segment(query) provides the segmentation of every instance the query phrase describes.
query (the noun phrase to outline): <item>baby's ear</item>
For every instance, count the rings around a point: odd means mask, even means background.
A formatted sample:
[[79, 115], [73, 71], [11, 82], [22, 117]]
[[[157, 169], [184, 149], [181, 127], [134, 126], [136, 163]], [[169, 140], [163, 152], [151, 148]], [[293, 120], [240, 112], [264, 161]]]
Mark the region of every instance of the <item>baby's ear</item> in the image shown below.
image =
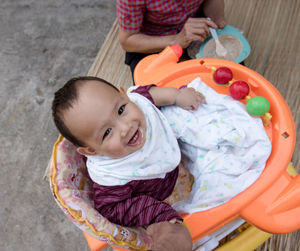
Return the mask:
[[121, 86], [120, 85], [119, 89], [121, 93], [127, 96], [127, 94], [123, 87]]
[[89, 156], [96, 155], [96, 152], [93, 148], [89, 147], [79, 147], [76, 149], [78, 153], [82, 155]]

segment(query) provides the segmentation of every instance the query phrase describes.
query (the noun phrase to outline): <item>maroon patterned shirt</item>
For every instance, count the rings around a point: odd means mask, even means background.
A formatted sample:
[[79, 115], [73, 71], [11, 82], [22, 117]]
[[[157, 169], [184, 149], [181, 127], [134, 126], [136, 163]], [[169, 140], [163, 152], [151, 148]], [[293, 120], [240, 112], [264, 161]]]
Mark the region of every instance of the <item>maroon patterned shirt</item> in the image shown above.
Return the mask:
[[117, 0], [117, 11], [118, 23], [122, 30], [127, 31], [132, 31], [136, 32], [139, 31], [145, 34], [152, 35], [169, 35], [178, 33], [182, 28], [184, 24], [189, 17], [194, 17], [200, 6], [204, 0], [130, 0]]
[[[176, 169], [166, 174], [164, 179], [159, 178], [147, 180], [134, 180], [124, 185], [110, 186], [105, 186], [94, 183], [94, 206], [98, 211], [99, 213], [112, 222], [124, 226], [144, 226], [163, 221], [168, 221], [174, 218], [182, 220], [182, 219], [174, 209], [168, 204], [162, 201], [172, 194], [178, 175], [178, 166]], [[133, 91], [144, 96], [154, 103], [149, 91], [152, 85], [147, 86], [141, 86]]]

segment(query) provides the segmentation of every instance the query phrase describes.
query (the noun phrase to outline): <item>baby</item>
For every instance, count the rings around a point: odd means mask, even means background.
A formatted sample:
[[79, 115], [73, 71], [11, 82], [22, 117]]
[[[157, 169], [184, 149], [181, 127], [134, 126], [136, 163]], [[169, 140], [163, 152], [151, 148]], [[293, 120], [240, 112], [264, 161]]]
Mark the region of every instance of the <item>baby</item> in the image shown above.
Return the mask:
[[[180, 90], [173, 88], [162, 88], [154, 86], [139, 87], [134, 92], [145, 96], [146, 105], [151, 111], [142, 111], [140, 107], [130, 100], [123, 89], [119, 90], [105, 80], [94, 77], [80, 77], [69, 80], [61, 89], [56, 92], [52, 107], [54, 120], [58, 129], [63, 136], [77, 146], [77, 151], [81, 154], [87, 156], [87, 166], [89, 174], [94, 182], [94, 194], [95, 208], [105, 217], [115, 223], [125, 226], [142, 226], [162, 221], [168, 221], [181, 218], [173, 208], [163, 201], [172, 193], [178, 174], [178, 166], [181, 156], [177, 142], [168, 123], [155, 107], [166, 106], [175, 104], [185, 109], [192, 110], [197, 109], [199, 103], [206, 103], [203, 95], [192, 88], [184, 88]], [[132, 174], [136, 165], [135, 161], [144, 162], [141, 166], [144, 174]], [[150, 113], [154, 116], [151, 120], [145, 117], [145, 112]], [[131, 158], [133, 160], [125, 165], [122, 160]], [[164, 144], [164, 154], [159, 147]], [[100, 165], [108, 169], [99, 169]], [[158, 160], [164, 158], [163, 162]], [[165, 144], [168, 140], [170, 144]], [[145, 161], [145, 156], [149, 158]]]
[[[94, 183], [94, 197], [95, 207], [101, 214], [112, 222], [125, 226], [144, 226], [163, 221], [182, 221], [178, 211], [191, 213], [211, 208], [223, 204], [252, 184], [263, 170], [271, 150], [271, 144], [264, 130], [261, 120], [253, 118], [246, 112], [243, 104], [225, 95], [220, 95], [210, 88], [198, 78], [184, 88], [178, 90], [174, 88], [163, 88], [150, 85], [142, 87], [131, 87], [127, 95], [123, 89], [119, 90], [105, 80], [93, 77], [82, 77], [69, 80], [55, 95], [52, 108], [55, 124], [62, 135], [76, 145], [79, 153], [87, 157], [87, 168], [90, 176]], [[171, 206], [163, 201], [173, 192], [178, 176], [178, 166], [182, 158], [196, 180], [187, 199], [178, 202]]]

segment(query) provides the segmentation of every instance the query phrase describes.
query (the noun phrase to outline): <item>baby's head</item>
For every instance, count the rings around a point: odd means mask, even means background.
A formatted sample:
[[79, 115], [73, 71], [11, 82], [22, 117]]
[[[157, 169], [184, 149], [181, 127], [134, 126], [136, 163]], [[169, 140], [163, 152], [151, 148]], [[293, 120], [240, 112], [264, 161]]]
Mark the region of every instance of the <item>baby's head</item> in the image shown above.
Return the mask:
[[60, 89], [56, 93], [52, 105], [52, 110], [53, 118], [57, 128], [63, 136], [77, 146], [77, 150], [80, 154], [87, 155], [102, 155], [114, 158], [120, 158], [128, 155], [142, 148], [145, 142], [146, 126], [145, 118], [143, 113], [127, 96], [124, 90], [119, 90], [113, 85], [102, 79], [94, 77], [78, 77], [70, 80]]

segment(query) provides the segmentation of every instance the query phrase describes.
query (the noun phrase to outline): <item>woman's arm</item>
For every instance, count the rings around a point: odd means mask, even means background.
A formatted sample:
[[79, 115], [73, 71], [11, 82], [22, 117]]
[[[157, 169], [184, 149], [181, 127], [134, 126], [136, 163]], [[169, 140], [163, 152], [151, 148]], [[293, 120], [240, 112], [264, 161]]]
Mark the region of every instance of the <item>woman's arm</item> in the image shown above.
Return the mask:
[[217, 25], [212, 21], [205, 18], [189, 18], [184, 25], [183, 29], [179, 33], [175, 35], [154, 36], [143, 34], [137, 31], [126, 31], [119, 27], [119, 40], [124, 50], [129, 52], [152, 53], [159, 52], [167, 46], [177, 44], [184, 48], [188, 47], [192, 41], [198, 41], [203, 42], [210, 34], [208, 27], [217, 28]]
[[172, 45], [176, 43], [175, 40], [175, 35], [165, 36], [155, 36], [147, 35], [139, 32], [127, 31], [122, 30], [119, 26], [119, 40], [121, 45], [124, 50], [128, 52], [149, 53], [154, 53], [159, 52], [164, 48], [169, 45]]
[[206, 0], [202, 5], [202, 9], [205, 16], [210, 17], [215, 23], [219, 28], [223, 28], [226, 25], [225, 16], [224, 12], [225, 8], [224, 0]]

